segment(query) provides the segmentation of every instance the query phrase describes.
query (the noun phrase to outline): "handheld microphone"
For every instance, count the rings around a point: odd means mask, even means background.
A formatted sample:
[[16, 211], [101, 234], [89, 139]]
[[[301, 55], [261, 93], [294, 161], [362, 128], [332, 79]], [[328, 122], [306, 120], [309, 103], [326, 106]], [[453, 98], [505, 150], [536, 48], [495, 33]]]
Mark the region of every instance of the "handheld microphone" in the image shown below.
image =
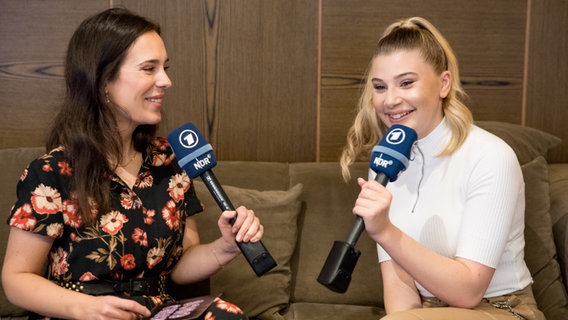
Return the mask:
[[[396, 124], [391, 126], [382, 138], [378, 145], [374, 147], [370, 162], [370, 169], [377, 173], [375, 179], [385, 187], [389, 181], [393, 182], [398, 178], [399, 174], [407, 168], [412, 147], [417, 139], [417, 134], [412, 128]], [[361, 252], [354, 247], [364, 229], [364, 220], [357, 215], [352, 229], [348, 235], [346, 241], [335, 241], [322, 269], [317, 279], [317, 281], [331, 290], [340, 293], [345, 293], [351, 280], [351, 276]]]
[[[193, 123], [188, 123], [171, 132], [167, 138], [178, 161], [178, 163], [188, 175], [192, 179], [200, 177], [212, 195], [222, 211], [233, 211], [236, 210], [211, 170], [217, 163], [212, 146], [207, 143], [205, 139], [198, 130]], [[256, 242], [236, 242], [239, 248], [257, 276], [261, 276], [276, 266], [277, 264], [260, 240]], [[232, 218], [229, 223], [233, 224], [236, 220]]]

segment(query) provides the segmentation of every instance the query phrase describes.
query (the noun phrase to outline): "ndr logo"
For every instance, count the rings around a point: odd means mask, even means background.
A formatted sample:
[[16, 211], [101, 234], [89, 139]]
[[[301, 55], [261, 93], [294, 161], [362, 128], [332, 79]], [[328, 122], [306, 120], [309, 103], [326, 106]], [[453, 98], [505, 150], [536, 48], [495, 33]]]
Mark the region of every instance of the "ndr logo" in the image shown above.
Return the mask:
[[211, 157], [212, 157], [210, 153], [207, 153], [206, 157], [202, 159], [196, 159], [195, 163], [193, 165], [196, 170], [202, 169], [206, 167], [211, 165]]
[[198, 136], [193, 130], [187, 129], [183, 131], [182, 131], [179, 136], [179, 141], [182, 146], [189, 149], [193, 148], [197, 145], [199, 141], [199, 137]]
[[386, 160], [382, 158], [383, 153], [382, 152], [379, 156], [374, 158], [373, 162], [374, 166], [379, 167], [387, 168], [391, 165], [393, 164], [393, 160]]
[[391, 131], [388, 134], [385, 141], [392, 145], [396, 145], [402, 143], [405, 139], [405, 131], [399, 128], [396, 128]]

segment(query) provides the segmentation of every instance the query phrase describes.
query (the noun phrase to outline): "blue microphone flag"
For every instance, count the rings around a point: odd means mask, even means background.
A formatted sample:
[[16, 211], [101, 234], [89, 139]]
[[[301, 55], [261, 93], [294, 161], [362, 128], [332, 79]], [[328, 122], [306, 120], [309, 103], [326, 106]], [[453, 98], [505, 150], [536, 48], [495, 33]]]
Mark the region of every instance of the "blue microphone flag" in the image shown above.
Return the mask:
[[[385, 186], [390, 182], [395, 181], [400, 173], [406, 169], [408, 165], [411, 151], [414, 144], [417, 139], [417, 134], [413, 129], [400, 125], [392, 125], [382, 138], [378, 145], [374, 147], [370, 162], [370, 168], [377, 173], [375, 180]], [[317, 281], [335, 292], [344, 293], [347, 289], [351, 280], [351, 276], [361, 252], [354, 247], [360, 235], [364, 229], [364, 223], [361, 217], [357, 216], [346, 241], [335, 241], [332, 248], [318, 277]]]
[[[201, 177], [202, 180], [219, 206], [224, 211], [234, 211], [235, 208], [225, 193], [211, 169], [217, 164], [212, 147], [201, 134], [194, 124], [187, 123], [169, 133], [167, 138], [180, 166], [187, 174], [191, 178]], [[237, 245], [257, 276], [261, 276], [276, 266], [276, 262], [265, 247], [261, 240], [256, 242], [237, 242]], [[236, 216], [228, 221], [231, 225], [235, 222]]]
[[167, 138], [180, 166], [184, 169], [191, 179], [198, 177], [215, 166], [217, 162], [213, 152], [212, 146], [206, 140], [193, 123], [187, 123], [170, 132]]
[[391, 126], [387, 132], [383, 136], [378, 145], [374, 147], [370, 162], [370, 168], [375, 172], [382, 172], [388, 177], [391, 182], [395, 181], [400, 173], [406, 169], [408, 165], [412, 147], [417, 139], [417, 134], [413, 129], [402, 125], [395, 124]]

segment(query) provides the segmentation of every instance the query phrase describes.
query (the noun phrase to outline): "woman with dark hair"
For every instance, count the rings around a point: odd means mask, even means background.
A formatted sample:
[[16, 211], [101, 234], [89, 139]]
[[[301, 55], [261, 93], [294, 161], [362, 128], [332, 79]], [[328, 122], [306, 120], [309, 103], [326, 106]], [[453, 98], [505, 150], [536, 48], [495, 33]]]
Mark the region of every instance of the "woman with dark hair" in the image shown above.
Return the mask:
[[[218, 222], [222, 237], [208, 244], [200, 244], [194, 214], [203, 210], [190, 179], [179, 166], [167, 141], [154, 135], [159, 122], [165, 93], [172, 84], [166, 73], [169, 61], [158, 25], [124, 9], [109, 9], [87, 19], [76, 30], [69, 43], [65, 68], [66, 94], [47, 140], [47, 153], [30, 164], [23, 173], [17, 188], [18, 199], [8, 220], [11, 227], [2, 275], [3, 288], [11, 302], [33, 312], [31, 318], [110, 319], [133, 319], [149, 316], [152, 308], [171, 300], [166, 283], [188, 284], [208, 278], [241, 253], [235, 241], [256, 242], [262, 238], [263, 228], [253, 211], [243, 207], [223, 212]], [[235, 305], [217, 299], [201, 317], [205, 319], [247, 319]], [[233, 226], [228, 222], [236, 216]]]
[[513, 151], [504, 141], [474, 125], [472, 115], [464, 102], [465, 95], [460, 82], [457, 59], [446, 39], [428, 20], [418, 17], [401, 20], [390, 25], [379, 40], [369, 68], [357, 115], [349, 132], [341, 160], [344, 177], [349, 178], [349, 166], [361, 155], [367, 157], [389, 127], [397, 123], [416, 130], [418, 139], [413, 149], [408, 167], [396, 180], [385, 187], [374, 180], [376, 173], [370, 172], [368, 181], [358, 178], [361, 190], [352, 212], [363, 218], [367, 234], [376, 242], [383, 284], [385, 308], [388, 320], [425, 319], [522, 319], [541, 320], [545, 318], [537, 308], [531, 286], [532, 278], [524, 260], [524, 186], [521, 168]]

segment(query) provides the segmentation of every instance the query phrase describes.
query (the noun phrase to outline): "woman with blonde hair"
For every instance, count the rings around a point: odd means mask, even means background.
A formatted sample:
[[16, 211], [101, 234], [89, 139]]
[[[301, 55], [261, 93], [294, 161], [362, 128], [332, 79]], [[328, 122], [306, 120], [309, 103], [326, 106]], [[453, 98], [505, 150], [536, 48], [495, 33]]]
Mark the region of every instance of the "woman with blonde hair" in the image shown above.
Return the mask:
[[347, 141], [340, 161], [345, 179], [350, 179], [349, 166], [355, 161], [369, 156], [372, 149], [391, 125], [400, 124], [414, 129], [418, 136], [408, 166], [398, 179], [385, 187], [374, 180], [376, 173], [370, 171], [368, 181], [358, 178], [361, 189], [352, 212], [363, 218], [367, 234], [376, 241], [383, 284], [387, 319], [544, 319], [535, 302], [531, 288], [532, 278], [524, 260], [524, 184], [521, 169], [513, 150], [502, 140], [474, 125], [472, 115], [464, 102], [466, 96], [461, 86], [457, 60], [448, 42], [432, 24], [419, 16], [396, 22], [387, 28], [379, 41], [372, 59], [354, 123], [348, 132]]

